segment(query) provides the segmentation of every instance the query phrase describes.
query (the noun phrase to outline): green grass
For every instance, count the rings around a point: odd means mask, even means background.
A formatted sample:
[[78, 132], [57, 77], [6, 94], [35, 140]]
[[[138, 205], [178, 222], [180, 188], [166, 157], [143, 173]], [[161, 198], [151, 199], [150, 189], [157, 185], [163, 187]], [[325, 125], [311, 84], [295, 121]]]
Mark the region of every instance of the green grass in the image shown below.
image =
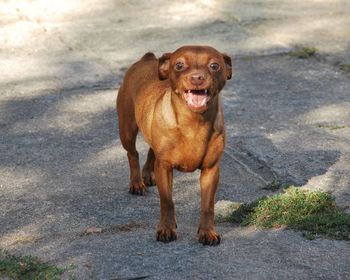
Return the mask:
[[291, 52], [290, 51], [290, 55], [301, 59], [307, 59], [316, 55], [317, 51], [317, 49], [313, 47], [298, 47], [297, 49]]
[[285, 226], [290, 229], [303, 231], [306, 238], [313, 239], [318, 235], [322, 235], [330, 238], [346, 240], [350, 240], [350, 215], [346, 213], [336, 205], [334, 198], [329, 193], [318, 191], [313, 192], [294, 187], [289, 187], [282, 193], [271, 196], [264, 197], [259, 200], [247, 205], [243, 205], [238, 209], [234, 211], [223, 220], [239, 223], [243, 225], [254, 225], [265, 228], [277, 228]]
[[269, 183], [263, 187], [261, 188], [265, 190], [275, 191], [280, 189], [286, 187], [281, 181], [277, 180], [273, 180], [273, 181]]
[[339, 66], [340, 70], [344, 72], [345, 73], [350, 73], [350, 64], [346, 63], [344, 63]]
[[7, 251], [0, 249], [0, 276], [5, 276], [10, 279], [29, 280], [60, 280], [62, 275], [68, 268], [60, 268], [45, 262], [40, 261], [38, 258], [31, 256], [17, 257], [10, 254]]
[[345, 125], [329, 124], [319, 124], [318, 127], [323, 128], [329, 129], [332, 130], [336, 130], [346, 128], [350, 128], [350, 125]]

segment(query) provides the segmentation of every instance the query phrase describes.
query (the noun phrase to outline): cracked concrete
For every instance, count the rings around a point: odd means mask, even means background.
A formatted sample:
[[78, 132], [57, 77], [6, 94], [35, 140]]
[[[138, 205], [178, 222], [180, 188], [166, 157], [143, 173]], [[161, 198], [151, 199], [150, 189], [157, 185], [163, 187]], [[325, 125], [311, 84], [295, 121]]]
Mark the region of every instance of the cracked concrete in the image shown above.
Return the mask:
[[[0, 8], [0, 157], [0, 246], [16, 254], [31, 254], [59, 265], [76, 264], [74, 273], [78, 279], [107, 279], [146, 276], [152, 279], [349, 279], [350, 242], [322, 239], [306, 240], [297, 232], [285, 230], [262, 230], [251, 227], [241, 228], [227, 223], [216, 226], [222, 234], [223, 243], [214, 248], [198, 245], [195, 235], [199, 211], [199, 193], [198, 172], [187, 174], [175, 172], [174, 193], [177, 213], [179, 240], [170, 244], [155, 242], [155, 229], [159, 215], [159, 197], [155, 188], [151, 188], [148, 197], [135, 197], [127, 194], [128, 174], [127, 158], [118, 138], [114, 103], [118, 87], [127, 66], [148, 51], [153, 51], [158, 55], [189, 43], [212, 45], [234, 57], [234, 77], [222, 93], [228, 139], [222, 163], [222, 171], [217, 200], [246, 202], [274, 193], [262, 187], [275, 179], [307, 188], [331, 191], [340, 206], [350, 206], [350, 127], [350, 76], [339, 69], [340, 63], [350, 63], [349, 1], [316, 0], [312, 1], [138, 1], [1, 1]], [[310, 45], [318, 49], [318, 55], [305, 61], [291, 56], [287, 53], [297, 45]], [[147, 147], [139, 137], [138, 148], [144, 160]], [[84, 234], [89, 227], [103, 229], [100, 234]]]

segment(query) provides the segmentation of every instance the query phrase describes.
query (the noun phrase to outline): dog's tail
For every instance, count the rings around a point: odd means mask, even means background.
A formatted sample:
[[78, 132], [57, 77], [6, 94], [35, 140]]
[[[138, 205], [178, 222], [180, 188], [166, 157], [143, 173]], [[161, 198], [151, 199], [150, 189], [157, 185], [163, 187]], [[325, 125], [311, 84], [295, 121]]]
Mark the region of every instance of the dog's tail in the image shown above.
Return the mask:
[[151, 60], [156, 59], [156, 56], [151, 52], [147, 52], [142, 58], [142, 60]]

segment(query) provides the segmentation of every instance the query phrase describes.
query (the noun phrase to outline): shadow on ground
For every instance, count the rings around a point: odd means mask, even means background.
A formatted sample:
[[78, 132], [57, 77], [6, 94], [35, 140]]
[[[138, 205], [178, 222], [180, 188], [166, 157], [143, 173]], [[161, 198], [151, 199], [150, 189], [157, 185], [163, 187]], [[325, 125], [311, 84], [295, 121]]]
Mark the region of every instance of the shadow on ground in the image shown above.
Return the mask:
[[[230, 225], [219, 225], [224, 238], [220, 249], [198, 246], [195, 234], [199, 211], [199, 193], [198, 172], [191, 174], [176, 173], [174, 187], [179, 227], [179, 242], [165, 245], [155, 242], [154, 233], [159, 213], [159, 201], [156, 189], [151, 187], [148, 197], [137, 197], [127, 194], [128, 176], [128, 162], [119, 141], [115, 110], [115, 98], [125, 67], [135, 55], [154, 49], [157, 53], [193, 40], [214, 43], [232, 55], [246, 52], [235, 45], [243, 46], [250, 35], [241, 22], [259, 27], [260, 20], [229, 18], [224, 4], [202, 21], [192, 21], [187, 25], [176, 26], [178, 21], [175, 17], [169, 26], [148, 26], [146, 30], [138, 27], [122, 40], [118, 36], [118, 31], [127, 28], [136, 19], [126, 14], [113, 18], [113, 12], [107, 4], [99, 13], [107, 15], [109, 28], [103, 28], [104, 23], [100, 16], [91, 18], [95, 32], [83, 27], [90, 20], [83, 15], [81, 19], [63, 24], [62, 31], [53, 29], [51, 35], [44, 40], [49, 47], [41, 49], [39, 55], [32, 54], [39, 64], [32, 69], [42, 69], [11, 76], [1, 81], [0, 88], [5, 88], [5, 94], [0, 97], [0, 154], [1, 245], [21, 254], [34, 254], [61, 264], [76, 263], [81, 277], [95, 273], [98, 280], [118, 275], [137, 276], [148, 274], [157, 280], [170, 273], [179, 279], [188, 278], [190, 272], [192, 279], [216, 277], [224, 280], [236, 275], [250, 275], [254, 277], [275, 275], [281, 278], [350, 276], [347, 266], [346, 244], [325, 240], [309, 242], [292, 232], [234, 228]], [[321, 57], [303, 60], [285, 55], [245, 56], [235, 58], [235, 76], [223, 93], [223, 100], [228, 138], [226, 152], [223, 157], [220, 188], [216, 198], [246, 202], [273, 192], [263, 189], [266, 182], [276, 179], [302, 185], [314, 182], [335, 193], [340, 201], [349, 204], [349, 165], [345, 163], [349, 158], [349, 129], [331, 131], [318, 126], [325, 123], [350, 124], [348, 110], [350, 102], [348, 94], [349, 79]], [[286, 48], [285, 44], [272, 42], [262, 45], [263, 53], [274, 53], [278, 47]], [[83, 235], [88, 227], [103, 228], [105, 232], [99, 235]], [[139, 149], [144, 155], [147, 150], [140, 137]], [[327, 109], [335, 111], [325, 119], [321, 113]], [[152, 2], [143, 5], [153, 13]], [[132, 48], [133, 44], [138, 45], [147, 39], [144, 46]], [[176, 36], [166, 36], [165, 32], [172, 31]], [[343, 246], [343, 252], [338, 254], [337, 246]], [[204, 5], [201, 9], [208, 12], [211, 8]], [[170, 19], [173, 13], [167, 12], [165, 18]], [[53, 53], [47, 54], [49, 48], [53, 46]], [[19, 62], [29, 59], [24, 55]], [[163, 262], [161, 267], [158, 262], [160, 258]], [[230, 37], [233, 33], [235, 42]]]

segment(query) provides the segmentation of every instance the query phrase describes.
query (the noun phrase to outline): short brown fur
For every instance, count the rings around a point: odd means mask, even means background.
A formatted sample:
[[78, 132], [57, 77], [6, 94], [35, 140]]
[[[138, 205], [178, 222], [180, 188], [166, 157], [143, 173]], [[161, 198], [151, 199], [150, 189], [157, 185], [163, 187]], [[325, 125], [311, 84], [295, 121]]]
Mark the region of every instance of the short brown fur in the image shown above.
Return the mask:
[[[161, 217], [157, 230], [157, 240], [165, 242], [173, 241], [177, 238], [176, 227], [175, 209], [172, 197], [173, 173], [174, 168], [184, 172], [191, 172], [197, 169], [201, 170], [200, 180], [201, 196], [201, 212], [198, 230], [199, 242], [209, 245], [216, 245], [220, 243], [220, 235], [214, 230], [214, 206], [215, 194], [219, 180], [220, 160], [225, 144], [225, 133], [223, 115], [218, 94], [232, 74], [231, 58], [213, 48], [205, 46], [185, 46], [172, 53], [167, 53], [158, 59], [151, 53], [147, 53], [127, 70], [123, 83], [120, 88], [117, 99], [117, 107], [120, 138], [123, 146], [126, 150], [129, 162], [130, 174], [129, 193], [140, 195], [147, 193], [147, 186], [157, 184], [160, 196]], [[138, 153], [135, 144], [139, 128], [150, 147], [146, 161], [141, 173], [139, 164]], [[209, 100], [205, 105], [187, 105], [184, 91], [206, 90]]]

